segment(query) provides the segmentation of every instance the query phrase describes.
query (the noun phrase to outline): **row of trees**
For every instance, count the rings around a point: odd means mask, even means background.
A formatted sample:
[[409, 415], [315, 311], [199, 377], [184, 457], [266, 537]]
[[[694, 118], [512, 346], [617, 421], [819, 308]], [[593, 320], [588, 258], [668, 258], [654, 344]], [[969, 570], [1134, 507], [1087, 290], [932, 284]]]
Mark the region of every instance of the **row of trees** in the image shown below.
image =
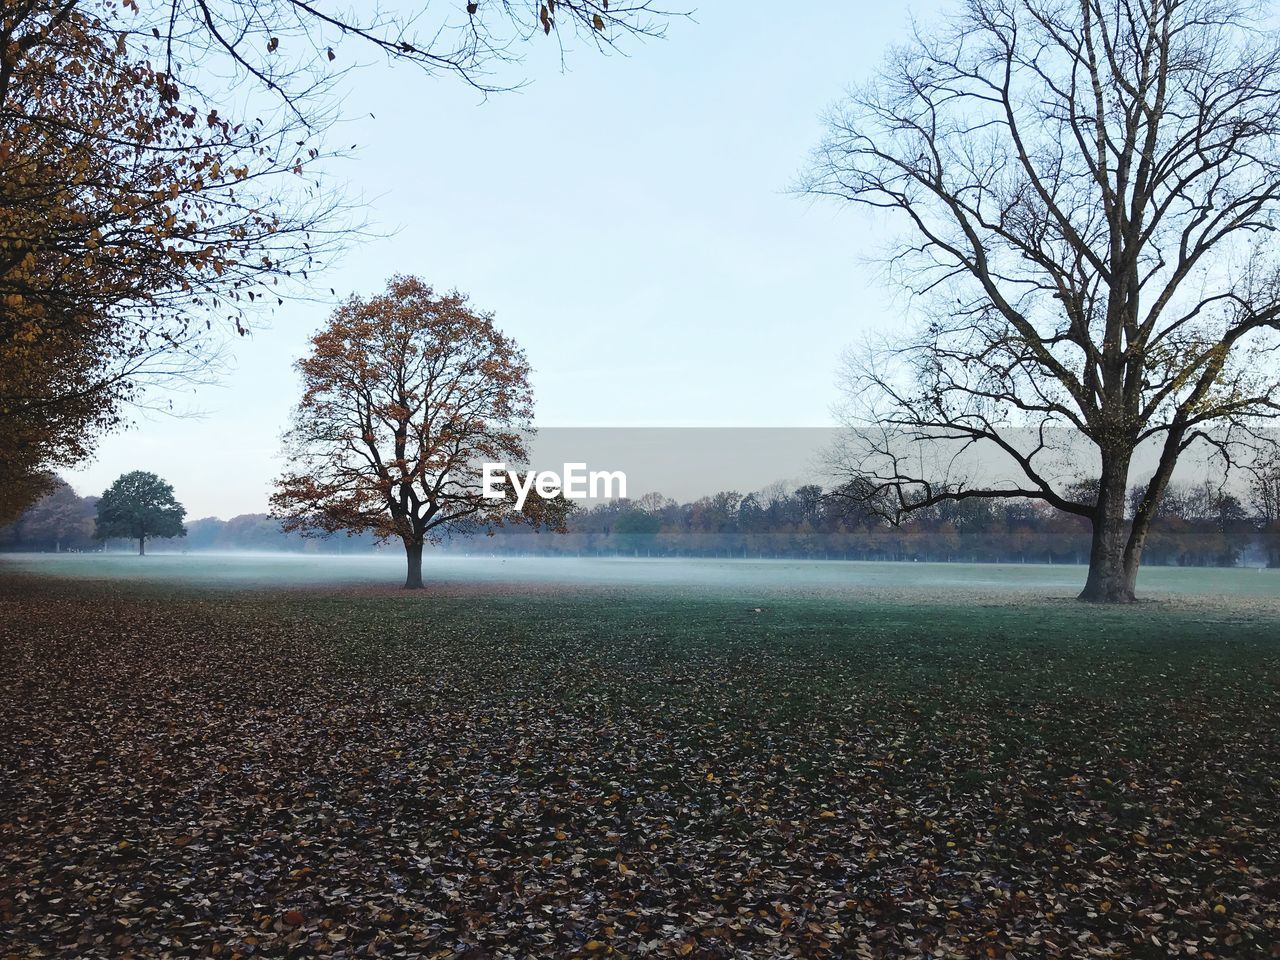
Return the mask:
[[[830, 495], [814, 484], [790, 491], [777, 487], [744, 496], [731, 490], [682, 504], [653, 493], [635, 501], [616, 501], [570, 514], [562, 537], [524, 530], [500, 530], [488, 541], [451, 544], [457, 549], [512, 553], [544, 553], [573, 555], [775, 557], [880, 560], [1083, 563], [1088, 561], [1091, 529], [1081, 518], [1065, 515], [1035, 500], [975, 499], [944, 502], [916, 510], [895, 524], [878, 512], [852, 508], [848, 497]], [[1245, 501], [1209, 482], [1172, 487], [1153, 526], [1148, 561], [1168, 565], [1232, 566], [1255, 554], [1271, 566], [1280, 566], [1280, 518], [1266, 500]], [[1130, 490], [1132, 510], [1141, 502], [1142, 490]]]
[[101, 543], [94, 537], [97, 496], [79, 497], [69, 484], [59, 478], [54, 478], [49, 485], [49, 490], [11, 522], [0, 527], [0, 550], [43, 551], [60, 552], [100, 549]]
[[[848, 498], [828, 495], [815, 484], [791, 489], [778, 484], [756, 493], [723, 492], [682, 504], [656, 493], [634, 500], [613, 501], [569, 513], [560, 532], [508, 526], [495, 528], [491, 537], [446, 538], [446, 549], [471, 552], [565, 555], [773, 557], [831, 559], [1079, 563], [1087, 561], [1090, 541], [1089, 524], [1032, 500], [969, 500], [943, 503], [916, 511], [896, 525], [872, 511], [851, 509]], [[1280, 516], [1275, 495], [1280, 488], [1279, 472], [1266, 484], [1258, 484], [1242, 499], [1211, 482], [1172, 486], [1153, 524], [1147, 562], [1166, 565], [1230, 566], [1255, 557], [1280, 568]], [[162, 550], [368, 553], [381, 546], [372, 533], [310, 537], [286, 530], [280, 520], [267, 514], [246, 514], [226, 520], [211, 517], [190, 522], [181, 539], [154, 535]], [[18, 521], [0, 529], [0, 550], [100, 550], [102, 530], [124, 531], [97, 523], [99, 497], [80, 497], [60, 481], [55, 490], [26, 511]], [[1141, 504], [1142, 490], [1130, 490], [1130, 510]]]
[[264, 513], [239, 515], [228, 520], [207, 516], [184, 525], [186, 509], [175, 499], [171, 486], [152, 473], [137, 471], [122, 476], [101, 496], [80, 496], [62, 478], [53, 479], [50, 490], [8, 524], [0, 525], [0, 551], [73, 552], [97, 551], [121, 541], [130, 541], [139, 554], [145, 553], [148, 542], [164, 551], [273, 551], [352, 552], [373, 550], [377, 544], [372, 535], [343, 535], [308, 537], [285, 530], [280, 520]]
[[354, 534], [339, 533], [326, 536], [304, 536], [300, 533], [286, 530], [280, 520], [265, 513], [252, 513], [235, 516], [226, 520], [215, 517], [206, 517], [187, 523], [187, 535], [180, 541], [165, 544], [165, 548], [198, 551], [248, 551], [346, 553], [369, 552], [381, 546], [370, 533]]
[[66, 481], [54, 477], [49, 485], [50, 489], [10, 523], [0, 526], [0, 549], [63, 552], [101, 549], [103, 542], [122, 539], [135, 542], [139, 555], [144, 554], [147, 540], [180, 538], [187, 534], [183, 524], [185, 509], [174, 496], [172, 487], [155, 474], [144, 471], [133, 471], [120, 477], [100, 496], [79, 497]]

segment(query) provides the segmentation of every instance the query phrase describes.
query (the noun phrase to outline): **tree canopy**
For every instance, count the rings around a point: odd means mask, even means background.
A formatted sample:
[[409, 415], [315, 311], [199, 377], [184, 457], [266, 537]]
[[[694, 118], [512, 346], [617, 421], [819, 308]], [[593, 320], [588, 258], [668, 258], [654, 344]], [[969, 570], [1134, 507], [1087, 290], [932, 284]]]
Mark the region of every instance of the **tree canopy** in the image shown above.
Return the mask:
[[[270, 501], [287, 529], [369, 531], [380, 539], [399, 538], [405, 545], [409, 565], [406, 588], [420, 587], [423, 544], [451, 530], [473, 529], [517, 519], [508, 500], [486, 499], [480, 486], [484, 462], [518, 465], [527, 458], [526, 441], [532, 430], [533, 399], [528, 361], [516, 343], [496, 329], [490, 314], [475, 311], [462, 293], [440, 294], [417, 277], [396, 276], [381, 295], [366, 299], [353, 297], [335, 311], [326, 327], [313, 337], [311, 353], [297, 363], [305, 389], [286, 437], [287, 469]], [[551, 502], [535, 496], [525, 502], [523, 518], [555, 525], [558, 514]]]
[[183, 526], [186, 510], [175, 498], [172, 486], [153, 473], [142, 471], [133, 471], [119, 477], [103, 494], [96, 504], [97, 511], [95, 534], [98, 539], [125, 538], [138, 540], [139, 555], [145, 554], [145, 542], [148, 538], [185, 536], [186, 531]]
[[57, 43], [35, 45], [23, 55], [4, 60], [0, 80], [0, 368], [0, 437], [14, 456], [5, 472], [19, 477], [82, 459], [99, 433], [118, 424], [122, 409], [147, 379], [197, 376], [209, 360], [213, 322], [227, 317], [223, 307], [272, 297], [280, 282], [311, 263], [310, 232], [325, 217], [327, 200], [290, 208], [263, 193], [263, 184], [298, 165], [300, 157], [272, 139], [262, 124], [238, 125], [184, 102], [170, 77], [132, 59], [125, 37], [105, 35], [102, 25], [73, 9], [62, 12]]

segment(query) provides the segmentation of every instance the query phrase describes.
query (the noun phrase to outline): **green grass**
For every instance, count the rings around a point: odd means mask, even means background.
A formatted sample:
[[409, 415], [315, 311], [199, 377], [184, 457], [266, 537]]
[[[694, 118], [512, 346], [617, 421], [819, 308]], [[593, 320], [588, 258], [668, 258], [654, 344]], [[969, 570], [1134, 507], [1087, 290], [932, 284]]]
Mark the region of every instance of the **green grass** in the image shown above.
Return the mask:
[[87, 955], [311, 955], [351, 949], [367, 955], [804, 957], [1013, 956], [1269, 956], [1280, 924], [1280, 622], [1268, 603], [1169, 599], [1109, 610], [1004, 586], [907, 593], [831, 574], [832, 563], [806, 581], [692, 566], [673, 579], [626, 565], [558, 580], [545, 567], [454, 567], [421, 595], [312, 577], [298, 590], [242, 589], [231, 565], [219, 577], [126, 581], [115, 575], [58, 580], [13, 574], [0, 582], [0, 686], [12, 695], [0, 712], [0, 943]]

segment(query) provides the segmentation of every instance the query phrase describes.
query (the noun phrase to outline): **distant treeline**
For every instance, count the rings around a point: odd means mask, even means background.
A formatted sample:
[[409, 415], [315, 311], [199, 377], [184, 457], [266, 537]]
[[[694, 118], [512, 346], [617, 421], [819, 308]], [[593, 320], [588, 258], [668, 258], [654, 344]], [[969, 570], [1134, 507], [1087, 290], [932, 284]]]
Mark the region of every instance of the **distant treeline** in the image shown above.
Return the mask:
[[[602, 556], [711, 557], [1078, 563], [1087, 561], [1089, 530], [1087, 521], [1028, 500], [966, 500], [919, 510], [896, 524], [863, 505], [807, 484], [794, 489], [776, 485], [754, 494], [723, 492], [684, 504], [657, 494], [595, 505], [571, 513], [564, 535], [515, 527], [446, 542], [441, 548], [452, 552]], [[1257, 484], [1244, 499], [1207, 482], [1174, 487], [1165, 499], [1150, 536], [1144, 562], [1163, 565], [1230, 566], [1245, 562], [1280, 566], [1280, 489]], [[371, 537], [336, 535], [318, 540], [284, 532], [278, 521], [265, 514], [246, 514], [226, 520], [206, 518], [187, 523], [187, 537], [153, 542], [155, 550], [365, 553], [378, 547]], [[32, 507], [17, 522], [0, 529], [0, 550], [97, 550], [104, 546], [93, 538], [96, 497], [80, 497], [63, 482]]]
[[[896, 523], [855, 501], [825, 494], [820, 486], [809, 485], [790, 490], [778, 485], [755, 494], [723, 492], [685, 504], [657, 495], [597, 505], [571, 515], [568, 533], [561, 535], [518, 528], [499, 530], [493, 537], [450, 544], [451, 549], [473, 552], [692, 557], [700, 556], [827, 559], [1087, 563], [1090, 535], [1088, 520], [1061, 513], [1037, 501], [972, 499], [921, 509]], [[1245, 562], [1280, 566], [1280, 524], [1274, 497], [1254, 497], [1248, 503], [1210, 483], [1174, 487], [1165, 499], [1150, 536], [1144, 562], [1165, 565], [1230, 566]]]

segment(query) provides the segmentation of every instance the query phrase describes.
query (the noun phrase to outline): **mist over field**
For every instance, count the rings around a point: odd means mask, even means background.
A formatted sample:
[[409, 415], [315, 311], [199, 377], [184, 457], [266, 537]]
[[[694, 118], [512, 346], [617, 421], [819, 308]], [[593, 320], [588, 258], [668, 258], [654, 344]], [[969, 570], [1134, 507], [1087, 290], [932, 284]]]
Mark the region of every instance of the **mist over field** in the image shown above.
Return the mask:
[[[641, 594], [656, 588], [686, 590], [713, 596], [770, 597], [806, 594], [857, 597], [890, 595], [905, 602], [923, 602], [940, 595], [967, 599], [1025, 597], [1042, 599], [1075, 596], [1083, 582], [1086, 568], [1078, 565], [877, 562], [802, 560], [526, 557], [437, 554], [424, 559], [424, 579], [430, 584], [454, 587], [476, 584], [546, 587], [569, 586], [626, 588]], [[10, 570], [84, 579], [137, 580], [246, 589], [306, 588], [325, 585], [396, 586], [403, 575], [404, 559], [398, 550], [374, 554], [312, 555], [260, 553], [156, 554], [141, 558], [125, 554], [0, 554], [0, 559]], [[1146, 595], [1188, 597], [1206, 596], [1271, 599], [1280, 610], [1280, 569], [1151, 567], [1142, 571], [1140, 583]]]

